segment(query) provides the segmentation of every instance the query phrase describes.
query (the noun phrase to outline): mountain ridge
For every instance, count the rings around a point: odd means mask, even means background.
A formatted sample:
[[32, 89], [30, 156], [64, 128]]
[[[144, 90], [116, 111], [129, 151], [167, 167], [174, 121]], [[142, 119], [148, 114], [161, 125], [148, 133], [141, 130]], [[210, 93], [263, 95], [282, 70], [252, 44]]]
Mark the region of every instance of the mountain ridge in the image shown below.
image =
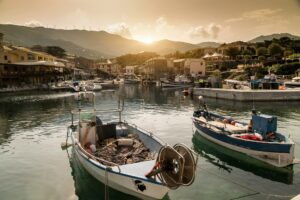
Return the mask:
[[[145, 44], [136, 40], [128, 39], [116, 34], [112, 34], [102, 30], [102, 31], [73, 30], [57, 29], [41, 27], [31, 27], [8, 24], [0, 24], [0, 32], [4, 34], [4, 40], [15, 45], [30, 47], [34, 45], [51, 46], [59, 46], [63, 48], [68, 52], [75, 55], [89, 58], [98, 59], [104, 57], [109, 58], [131, 53], [133, 54], [145, 51], [155, 52], [161, 55], [165, 55], [177, 51], [183, 52], [199, 48], [209, 47], [218, 48], [222, 43], [213, 42], [209, 41], [196, 44], [180, 41], [174, 41], [166, 39], [156, 41], [151, 44]], [[264, 35], [259, 36], [248, 41], [253, 43], [258, 42], [262, 42], [265, 40], [272, 40], [273, 38], [288, 37], [300, 39], [300, 36], [293, 35], [289, 33], [274, 33], [276, 34]]]
[[274, 38], [278, 39], [282, 37], [287, 37], [295, 39], [300, 39], [300, 36], [295, 35], [288, 33], [276, 33], [272, 34], [266, 35], [261, 35], [250, 40], [248, 42], [252, 43], [263, 42], [266, 40], [272, 40]]

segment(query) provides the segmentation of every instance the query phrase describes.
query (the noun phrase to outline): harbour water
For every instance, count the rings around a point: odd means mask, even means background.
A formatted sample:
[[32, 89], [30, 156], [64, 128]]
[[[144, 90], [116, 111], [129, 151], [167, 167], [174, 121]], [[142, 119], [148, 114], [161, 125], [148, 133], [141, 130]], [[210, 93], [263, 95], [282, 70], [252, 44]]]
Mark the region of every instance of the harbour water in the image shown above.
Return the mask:
[[[116, 91], [104, 91], [96, 93], [96, 108], [116, 108], [119, 95], [125, 98], [125, 110], [123, 114], [124, 119], [154, 133], [169, 144], [174, 144], [180, 142], [184, 143], [193, 148], [199, 155], [199, 159], [196, 174], [196, 179], [193, 185], [189, 187], [182, 187], [177, 190], [169, 192], [165, 199], [288, 199], [300, 193], [300, 164], [287, 168], [280, 169], [274, 168], [240, 154], [227, 150], [207, 141], [194, 132], [191, 119], [193, 111], [198, 105], [197, 100], [189, 97], [184, 98], [181, 91], [171, 90], [164, 91], [158, 88], [145, 88], [137, 86], [125, 86]], [[73, 93], [29, 93], [0, 95], [0, 200], [10, 199], [35, 200], [45, 199], [66, 200], [80, 199], [95, 200], [104, 199], [104, 185], [98, 182], [85, 171], [72, 156], [71, 148], [67, 151], [61, 151], [60, 144], [65, 140], [67, 127], [70, 123], [70, 111], [76, 104]], [[246, 103], [212, 99], [206, 99], [210, 109], [246, 120], [250, 119], [250, 111], [254, 107], [261, 112], [278, 116], [279, 130], [291, 136], [296, 144], [296, 157], [300, 159], [300, 102], [278, 102]], [[135, 198], [109, 188], [109, 199], [135, 199]], [[108, 114], [101, 117], [105, 121], [119, 117]]]

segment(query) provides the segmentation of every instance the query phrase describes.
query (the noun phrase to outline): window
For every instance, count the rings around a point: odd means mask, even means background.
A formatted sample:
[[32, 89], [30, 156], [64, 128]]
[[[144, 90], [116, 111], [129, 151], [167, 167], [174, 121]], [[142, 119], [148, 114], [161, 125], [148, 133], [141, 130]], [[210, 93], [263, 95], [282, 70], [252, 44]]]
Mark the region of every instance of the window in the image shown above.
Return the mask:
[[4, 60], [8, 60], [8, 58], [6, 54], [4, 57]]
[[39, 56], [38, 59], [39, 61], [43, 60], [43, 58]]
[[34, 55], [32, 54], [27, 54], [27, 59], [30, 60], [35, 60]]
[[25, 56], [21, 56], [21, 61], [24, 61], [25, 58], [23, 57]]

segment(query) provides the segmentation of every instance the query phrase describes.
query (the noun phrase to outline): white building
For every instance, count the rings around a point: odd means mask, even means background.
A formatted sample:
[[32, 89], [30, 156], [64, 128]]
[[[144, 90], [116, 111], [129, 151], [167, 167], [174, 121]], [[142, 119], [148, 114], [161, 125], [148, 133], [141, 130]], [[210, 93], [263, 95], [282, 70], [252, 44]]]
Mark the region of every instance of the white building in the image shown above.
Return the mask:
[[190, 59], [185, 59], [184, 68], [188, 68], [191, 75], [191, 76], [195, 77], [196, 76], [205, 76], [206, 65], [206, 61], [202, 58], [195, 59], [193, 58], [188, 58]]
[[134, 66], [126, 66], [125, 69], [125, 73], [129, 75], [130, 74], [135, 74], [135, 69], [139, 66], [136, 65]]

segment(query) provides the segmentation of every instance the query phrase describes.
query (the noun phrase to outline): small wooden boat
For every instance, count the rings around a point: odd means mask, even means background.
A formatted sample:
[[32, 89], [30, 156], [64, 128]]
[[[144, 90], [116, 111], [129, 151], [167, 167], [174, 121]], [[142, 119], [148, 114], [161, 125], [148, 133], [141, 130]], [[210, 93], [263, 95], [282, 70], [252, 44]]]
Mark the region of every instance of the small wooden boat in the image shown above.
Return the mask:
[[182, 75], [177, 75], [179, 76], [176, 76], [174, 81], [171, 81], [161, 80], [161, 87], [166, 88], [185, 88], [192, 87], [193, 85], [193, 84], [186, 76]]
[[[119, 191], [144, 199], [162, 199], [170, 189], [175, 189], [183, 185], [187, 186], [193, 183], [197, 161], [191, 149], [182, 144], [177, 144], [172, 147], [163, 142], [151, 133], [144, 130], [134, 125], [121, 120], [121, 106], [116, 110], [94, 110], [90, 111], [78, 110], [72, 112], [72, 116], [78, 114], [79, 121], [77, 125], [72, 124], [68, 129], [68, 134], [71, 138], [75, 156], [82, 166], [96, 179], [106, 185]], [[104, 124], [98, 116], [96, 116], [96, 112], [100, 113], [107, 112], [119, 112], [119, 120], [117, 121]], [[87, 100], [91, 95], [86, 95]]]
[[249, 124], [237, 121], [227, 116], [223, 116], [216, 113], [208, 112], [205, 105], [204, 108], [194, 112], [192, 120], [197, 131], [200, 135], [213, 142], [230, 149], [243, 153], [267, 163], [268, 163], [277, 167], [284, 167], [293, 164], [295, 160], [294, 153], [295, 144], [289, 137], [277, 132], [277, 121], [276, 117], [253, 113], [252, 118]]
[[189, 83], [181, 82], [169, 82], [161, 81], [161, 87], [166, 88], [186, 88], [194, 86], [192, 85], [194, 84], [187, 82]]

